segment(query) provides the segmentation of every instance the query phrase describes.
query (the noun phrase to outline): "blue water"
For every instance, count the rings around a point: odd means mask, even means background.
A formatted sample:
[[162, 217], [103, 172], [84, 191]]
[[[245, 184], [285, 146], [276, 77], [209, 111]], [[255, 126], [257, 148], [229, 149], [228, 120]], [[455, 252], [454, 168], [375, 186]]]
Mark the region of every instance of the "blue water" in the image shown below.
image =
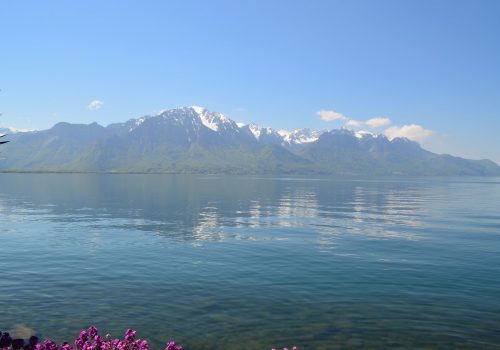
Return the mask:
[[190, 349], [264, 349], [295, 344], [304, 349], [500, 349], [500, 178], [356, 179], [134, 175], [20, 174], [0, 174], [0, 328], [22, 335], [34, 333], [60, 341], [75, 339], [78, 332], [92, 324], [118, 337], [127, 328], [137, 328], [139, 336], [149, 338], [157, 349], [172, 337]]

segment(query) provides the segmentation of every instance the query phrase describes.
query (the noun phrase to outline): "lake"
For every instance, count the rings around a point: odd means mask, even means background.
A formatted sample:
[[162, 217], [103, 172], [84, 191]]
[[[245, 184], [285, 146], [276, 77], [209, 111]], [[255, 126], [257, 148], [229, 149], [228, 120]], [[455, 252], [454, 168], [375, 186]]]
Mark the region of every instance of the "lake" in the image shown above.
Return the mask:
[[59, 341], [74, 340], [80, 330], [94, 324], [101, 330], [120, 337], [126, 328], [136, 328], [140, 337], [149, 338], [154, 347], [161, 350], [171, 337], [189, 349], [262, 349], [295, 345], [302, 349], [498, 349], [500, 345], [500, 178], [381, 178], [371, 179], [158, 175], [28, 174], [0, 174], [0, 330], [10, 330], [22, 335], [32, 332]]

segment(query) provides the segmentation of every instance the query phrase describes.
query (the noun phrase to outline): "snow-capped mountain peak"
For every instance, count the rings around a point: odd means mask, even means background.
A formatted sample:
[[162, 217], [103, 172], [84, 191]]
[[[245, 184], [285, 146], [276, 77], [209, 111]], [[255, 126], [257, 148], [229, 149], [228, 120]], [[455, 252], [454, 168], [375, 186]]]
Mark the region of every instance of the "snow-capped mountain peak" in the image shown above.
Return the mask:
[[404, 138], [389, 139], [382, 134], [376, 135], [367, 132], [344, 129], [313, 131], [308, 129], [284, 130], [277, 131], [269, 127], [262, 127], [256, 124], [239, 125], [223, 114], [212, 112], [197, 106], [166, 110], [154, 115], [141, 117], [103, 127], [96, 123], [82, 124], [59, 123], [50, 129], [32, 133], [14, 133], [10, 130], [0, 129], [0, 133], [9, 133], [8, 144], [2, 148], [4, 158], [0, 164], [0, 169], [7, 169], [89, 171], [188, 172], [210, 173], [215, 172], [240, 173], [299, 173], [381, 175], [407, 174], [416, 175], [500, 175], [500, 167], [489, 161], [469, 161], [447, 155], [438, 155], [422, 149], [419, 144]]
[[328, 133], [334, 133], [340, 135], [349, 135], [354, 137], [361, 141], [367, 138], [374, 138], [385, 137], [366, 131], [355, 131], [345, 128], [329, 131], [317, 131], [306, 128], [302, 128], [291, 130], [282, 129], [276, 130], [270, 127], [264, 127], [252, 122], [248, 124], [244, 123], [237, 123], [224, 114], [216, 112], [212, 112], [201, 106], [194, 105], [186, 107], [180, 107], [173, 109], [163, 110], [154, 116], [143, 116], [136, 119], [131, 119], [127, 122], [120, 125], [125, 126], [126, 131], [131, 132], [135, 130], [151, 123], [154, 125], [175, 125], [182, 128], [189, 134], [189, 142], [193, 142], [203, 131], [238, 138], [243, 137], [249, 137], [255, 141], [262, 144], [275, 144], [294, 149], [303, 145], [312, 144], [319, 140], [321, 135]]
[[321, 133], [317, 131], [312, 131], [306, 128], [296, 129], [292, 131], [285, 130], [283, 129], [278, 131], [278, 133], [283, 139], [285, 143], [292, 144], [297, 144], [308, 143], [317, 141]]
[[230, 128], [236, 126], [237, 130], [238, 128], [235, 122], [225, 115], [221, 113], [211, 112], [204, 108], [199, 106], [191, 106], [190, 108], [198, 115], [203, 125], [212, 130], [218, 132], [222, 128]]
[[195, 105], [194, 105], [189, 108], [193, 109], [198, 115], [201, 115], [207, 113], [207, 110], [203, 107]]
[[250, 123], [248, 126], [249, 129], [254, 136], [257, 141], [261, 141], [264, 136], [267, 140], [268, 141], [273, 140], [274, 143], [281, 143], [282, 141], [282, 137], [273, 129], [269, 127], [263, 127], [259, 125], [254, 123]]

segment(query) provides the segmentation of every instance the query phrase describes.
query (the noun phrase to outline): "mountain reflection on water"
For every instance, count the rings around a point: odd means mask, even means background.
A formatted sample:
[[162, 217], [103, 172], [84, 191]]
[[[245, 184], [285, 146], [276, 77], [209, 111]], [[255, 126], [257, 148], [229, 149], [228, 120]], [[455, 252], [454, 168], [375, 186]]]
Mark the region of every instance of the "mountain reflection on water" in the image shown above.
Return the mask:
[[1, 191], [8, 201], [9, 192], [15, 193], [17, 206], [7, 206], [14, 211], [44, 216], [51, 221], [62, 223], [69, 222], [92, 228], [108, 227], [139, 230], [162, 235], [171, 240], [196, 241], [221, 241], [229, 239], [272, 239], [281, 238], [270, 235], [248, 235], [238, 231], [239, 228], [288, 228], [314, 230], [318, 245], [323, 248], [334, 247], [336, 238], [345, 233], [371, 236], [375, 238], [387, 238], [394, 237], [412, 239], [418, 238], [418, 229], [412, 232], [397, 230], [398, 226], [419, 228], [423, 225], [419, 218], [431, 209], [422, 205], [422, 196], [428, 199], [433, 185], [425, 181], [407, 183], [397, 186], [390, 182], [378, 182], [368, 183], [363, 180], [290, 178], [214, 177], [146, 175], [81, 175], [51, 174], [37, 176], [36, 181], [26, 182], [19, 178], [27, 175], [15, 175]]

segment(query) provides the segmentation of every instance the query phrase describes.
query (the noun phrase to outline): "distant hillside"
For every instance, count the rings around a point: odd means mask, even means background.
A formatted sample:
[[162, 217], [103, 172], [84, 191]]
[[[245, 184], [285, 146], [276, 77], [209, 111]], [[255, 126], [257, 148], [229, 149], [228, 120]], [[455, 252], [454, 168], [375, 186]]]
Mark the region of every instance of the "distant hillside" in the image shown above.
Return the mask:
[[320, 132], [302, 129], [290, 132], [283, 130], [278, 131], [253, 124], [245, 125], [238, 124], [223, 114], [210, 112], [200, 107], [186, 107], [163, 111], [155, 116], [147, 116], [104, 127], [96, 123], [88, 125], [60, 123], [48, 130], [9, 134], [10, 143], [1, 146], [0, 171], [60, 171], [83, 172], [155, 172], [265, 174], [269, 173], [300, 174], [383, 175], [442, 176], [500, 176], [500, 166], [489, 160], [468, 160], [448, 155], [439, 155], [422, 149], [419, 144], [404, 138], [389, 139], [383, 135], [373, 135], [369, 133], [359, 133], [344, 129]]

